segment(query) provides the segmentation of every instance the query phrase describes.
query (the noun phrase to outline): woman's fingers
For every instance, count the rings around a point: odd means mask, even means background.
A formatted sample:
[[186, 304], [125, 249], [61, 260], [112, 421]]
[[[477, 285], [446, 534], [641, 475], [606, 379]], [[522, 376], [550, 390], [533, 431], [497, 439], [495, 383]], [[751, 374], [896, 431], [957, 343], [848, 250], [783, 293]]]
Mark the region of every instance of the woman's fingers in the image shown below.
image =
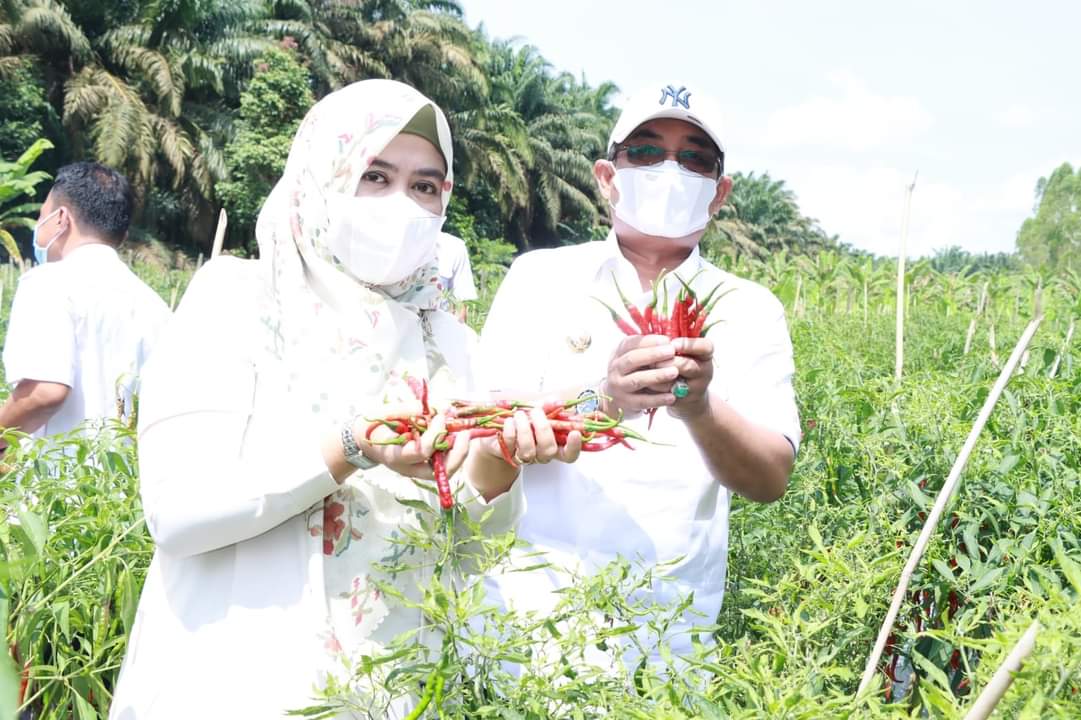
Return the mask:
[[448, 477], [453, 476], [462, 465], [467, 457], [470, 445], [468, 433], [464, 433], [456, 437], [453, 447], [447, 451], [445, 461]]
[[558, 449], [558, 459], [567, 463], [572, 463], [576, 461], [581, 453], [582, 441], [582, 435], [577, 431], [573, 431], [567, 435], [566, 445]]
[[514, 413], [513, 420], [516, 444], [515, 456], [519, 462], [526, 464], [534, 462], [537, 456], [537, 449], [532, 424], [529, 416], [525, 411], [519, 410]]
[[536, 445], [535, 463], [547, 463], [558, 456], [559, 449], [551, 423], [545, 414], [542, 408], [535, 407], [530, 411], [529, 416]]
[[431, 420], [428, 428], [421, 437], [419, 453], [421, 454], [420, 460], [428, 460], [436, 449], [436, 445], [445, 441], [446, 431], [446, 420], [444, 415], [440, 414], [436, 414]]

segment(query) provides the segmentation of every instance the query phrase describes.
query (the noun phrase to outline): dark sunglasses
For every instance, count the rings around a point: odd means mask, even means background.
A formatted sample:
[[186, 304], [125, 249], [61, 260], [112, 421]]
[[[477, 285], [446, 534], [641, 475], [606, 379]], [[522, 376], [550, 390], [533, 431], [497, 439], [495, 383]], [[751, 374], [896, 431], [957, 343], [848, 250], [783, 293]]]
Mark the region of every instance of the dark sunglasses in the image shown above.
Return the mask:
[[690, 149], [675, 151], [670, 151], [652, 144], [615, 144], [610, 159], [615, 160], [621, 152], [625, 154], [629, 163], [637, 167], [646, 167], [658, 165], [663, 162], [672, 155], [677, 163], [686, 170], [703, 175], [720, 177], [723, 173], [723, 154], [719, 155], [709, 150]]

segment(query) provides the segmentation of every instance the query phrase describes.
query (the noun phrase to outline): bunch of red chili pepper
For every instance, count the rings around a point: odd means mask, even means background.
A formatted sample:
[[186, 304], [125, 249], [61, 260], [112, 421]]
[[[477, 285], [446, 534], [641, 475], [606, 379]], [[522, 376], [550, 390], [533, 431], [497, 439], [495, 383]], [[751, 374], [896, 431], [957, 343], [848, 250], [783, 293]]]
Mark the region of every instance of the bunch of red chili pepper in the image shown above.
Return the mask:
[[[501, 401], [485, 404], [454, 401], [445, 412], [445, 432], [437, 441], [430, 462], [435, 479], [441, 507], [448, 511], [454, 506], [446, 468], [446, 452], [452, 448], [459, 434], [466, 434], [466, 439], [496, 437], [505, 461], [514, 467], [518, 465], [503, 437], [503, 423], [518, 410], [532, 409], [535, 405], [516, 401]], [[564, 446], [571, 432], [578, 431], [583, 439], [582, 452], [596, 452], [620, 445], [634, 449], [627, 440], [646, 440], [641, 435], [622, 425], [619, 419], [610, 417], [601, 412], [577, 413], [574, 409], [585, 399], [577, 399], [566, 402], [549, 402], [541, 406], [552, 427], [558, 445]], [[412, 416], [398, 415], [372, 420], [366, 430], [366, 438], [374, 444], [403, 445], [410, 442], [420, 443], [420, 435], [426, 431], [437, 414], [429, 405], [427, 381], [407, 376], [406, 381], [422, 406], [421, 414]], [[371, 437], [379, 427], [386, 427], [396, 435], [392, 438], [376, 441]]]
[[[672, 338], [696, 338], [705, 337], [711, 328], [722, 321], [708, 322], [710, 314], [718, 301], [731, 291], [718, 293], [723, 283], [717, 285], [704, 297], [700, 298], [691, 285], [697, 275], [685, 282], [678, 274], [672, 273], [681, 286], [669, 308], [669, 293], [666, 281], [667, 273], [662, 272], [652, 284], [652, 294], [650, 302], [641, 310], [631, 302], [622, 291], [613, 273], [613, 281], [620, 300], [634, 324], [629, 322], [603, 300], [598, 299], [608, 310], [617, 326], [625, 335], [662, 335]], [[647, 411], [650, 428], [657, 408], [651, 408]]]
[[620, 330], [627, 335], [664, 335], [670, 338], [684, 337], [689, 338], [705, 337], [709, 330], [720, 321], [707, 324], [709, 316], [715, 305], [727, 292], [717, 294], [723, 283], [716, 286], [703, 298], [699, 297], [689, 282], [685, 281], [677, 274], [672, 273], [681, 286], [670, 306], [668, 288], [665, 282], [667, 274], [663, 272], [652, 285], [652, 298], [642, 311], [629, 301], [612, 275], [616, 290], [624, 307], [634, 323], [629, 323], [614, 309], [602, 301]]

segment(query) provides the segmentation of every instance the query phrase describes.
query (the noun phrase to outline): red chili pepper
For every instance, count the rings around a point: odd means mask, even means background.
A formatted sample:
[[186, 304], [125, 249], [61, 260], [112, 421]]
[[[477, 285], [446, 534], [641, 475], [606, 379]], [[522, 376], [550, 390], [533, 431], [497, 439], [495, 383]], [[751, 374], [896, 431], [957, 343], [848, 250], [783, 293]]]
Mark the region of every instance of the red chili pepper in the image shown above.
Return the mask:
[[632, 326], [618, 314], [615, 310], [602, 300], [595, 297], [594, 299], [605, 307], [609, 312], [613, 320], [619, 329], [625, 334], [629, 336], [634, 336], [642, 334]]
[[613, 272], [612, 277], [618, 295], [625, 308], [639, 329], [639, 334], [649, 334], [649, 324], [645, 318], [635, 305], [630, 302], [620, 288]]
[[627, 438], [623, 431], [618, 428], [611, 428], [609, 431], [609, 436], [618, 440], [620, 444], [633, 451], [635, 448], [627, 442]]
[[504, 459], [507, 463], [513, 467], [518, 467], [518, 464], [511, 453], [504, 437], [502, 433], [497, 435], [497, 436], [500, 449]]
[[618, 438], [607, 436], [602, 439], [582, 443], [582, 452], [595, 452], [608, 449], [621, 442]]
[[654, 318], [654, 302], [647, 305], [644, 314], [644, 318], [647, 328], [647, 334], [656, 334], [656, 322]]
[[439, 498], [441, 508], [446, 511], [452, 510], [454, 504], [451, 492], [446, 468], [445, 451], [440, 450], [436, 450], [432, 455], [430, 460], [433, 471]]
[[[22, 665], [19, 688], [17, 699], [16, 707], [22, 706], [25, 700], [26, 693], [29, 683], [31, 665], [32, 667], [31, 659], [29, 657]], [[12, 642], [11, 648], [12, 656], [18, 666], [21, 660], [17, 644]]]

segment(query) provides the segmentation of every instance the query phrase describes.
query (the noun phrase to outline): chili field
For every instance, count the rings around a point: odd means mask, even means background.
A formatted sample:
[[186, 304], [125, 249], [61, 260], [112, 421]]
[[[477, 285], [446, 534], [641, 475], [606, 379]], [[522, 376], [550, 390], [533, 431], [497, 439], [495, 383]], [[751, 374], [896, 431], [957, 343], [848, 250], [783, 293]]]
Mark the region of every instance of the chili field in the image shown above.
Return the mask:
[[[813, 257], [774, 256], [768, 263], [719, 260], [733, 271], [770, 286], [787, 306], [797, 365], [796, 384], [804, 435], [794, 475], [784, 499], [766, 506], [734, 498], [731, 512], [728, 589], [719, 618], [703, 618], [695, 655], [657, 667], [623, 663], [632, 644], [650, 650], [677, 608], [648, 606], [631, 598], [658, 570], [620, 562], [572, 587], [552, 616], [542, 618], [499, 611], [486, 605], [477, 575], [458, 572], [463, 565], [496, 573], [514, 538], [446, 532], [436, 512], [402, 542], [434, 548], [448, 563], [416, 601], [443, 642], [441, 649], [404, 636], [379, 657], [359, 657], [348, 678], [329, 686], [302, 716], [378, 716], [379, 692], [416, 692], [439, 676], [440, 695], [422, 717], [567, 718], [964, 718], [1027, 627], [1039, 620], [1034, 646], [992, 715], [1003, 718], [1081, 718], [1081, 371], [1070, 335], [1081, 308], [1081, 276], [1042, 277], [1020, 272], [943, 274], [918, 261], [908, 269], [903, 374], [896, 381], [893, 267], [825, 252]], [[135, 441], [129, 429], [118, 423], [96, 438], [68, 440], [56, 448], [27, 442], [6, 458], [0, 485], [0, 610], [9, 658], [0, 674], [0, 718], [12, 717], [19, 700], [26, 718], [104, 718], [153, 547], [140, 516]], [[1041, 323], [995, 406], [909, 585], [869, 688], [858, 694], [861, 676], [909, 555], [978, 415], [1026, 325], [1039, 314]], [[139, 268], [168, 302], [184, 288], [186, 277]], [[4, 283], [0, 325], [5, 325], [14, 283]]]

